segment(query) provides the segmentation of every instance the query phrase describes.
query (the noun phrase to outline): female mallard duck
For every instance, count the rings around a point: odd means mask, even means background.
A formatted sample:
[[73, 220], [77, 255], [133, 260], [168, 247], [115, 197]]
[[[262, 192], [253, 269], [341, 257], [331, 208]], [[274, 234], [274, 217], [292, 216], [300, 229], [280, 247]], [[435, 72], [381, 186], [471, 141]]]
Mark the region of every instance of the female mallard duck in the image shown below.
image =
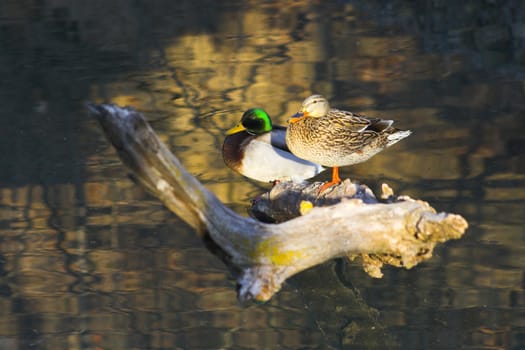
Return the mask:
[[223, 158], [228, 167], [245, 176], [262, 182], [287, 181], [301, 182], [318, 174], [326, 169], [319, 165], [296, 157], [288, 149], [286, 145], [286, 128], [281, 126], [273, 126], [270, 117], [263, 109], [254, 108], [246, 111], [237, 125], [227, 131], [222, 150]]
[[340, 182], [338, 167], [356, 164], [367, 160], [384, 149], [411, 135], [411, 131], [403, 131], [393, 127], [393, 120], [385, 120], [377, 118], [371, 118], [345, 111], [331, 108], [327, 100], [322, 95], [312, 95], [304, 100], [301, 111], [290, 118], [286, 136], [286, 142], [288, 147], [295, 156], [333, 168], [332, 180], [321, 187], [320, 192]]

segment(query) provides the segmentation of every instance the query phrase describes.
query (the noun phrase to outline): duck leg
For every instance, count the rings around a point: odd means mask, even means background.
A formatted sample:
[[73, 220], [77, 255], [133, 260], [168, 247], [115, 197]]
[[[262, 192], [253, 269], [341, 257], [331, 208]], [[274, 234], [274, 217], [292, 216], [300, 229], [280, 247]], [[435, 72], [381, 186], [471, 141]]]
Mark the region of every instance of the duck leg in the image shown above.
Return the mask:
[[327, 189], [341, 182], [341, 180], [339, 176], [339, 166], [338, 168], [337, 166], [332, 168], [332, 180], [329, 182], [324, 183], [320, 188], [318, 192], [319, 195]]

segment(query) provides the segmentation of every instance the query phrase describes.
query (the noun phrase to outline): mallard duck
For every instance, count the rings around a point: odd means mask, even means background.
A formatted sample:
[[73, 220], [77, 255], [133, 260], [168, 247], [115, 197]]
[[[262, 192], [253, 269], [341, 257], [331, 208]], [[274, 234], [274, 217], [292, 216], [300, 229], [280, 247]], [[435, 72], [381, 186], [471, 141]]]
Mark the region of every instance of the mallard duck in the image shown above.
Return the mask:
[[411, 131], [404, 131], [391, 126], [395, 121], [368, 117], [346, 111], [330, 108], [329, 102], [322, 95], [312, 95], [303, 101], [301, 110], [290, 119], [286, 135], [286, 143], [291, 152], [298, 157], [332, 168], [332, 180], [321, 187], [319, 193], [340, 182], [339, 173], [339, 167], [360, 163], [367, 160], [384, 149], [411, 135]]
[[246, 111], [237, 125], [227, 131], [222, 150], [223, 158], [226, 165], [235, 171], [249, 178], [263, 182], [288, 181], [301, 182], [318, 174], [326, 169], [321, 166], [294, 156], [288, 149], [286, 145], [286, 127], [272, 125], [271, 119], [265, 110], [258, 108], [253, 108]]

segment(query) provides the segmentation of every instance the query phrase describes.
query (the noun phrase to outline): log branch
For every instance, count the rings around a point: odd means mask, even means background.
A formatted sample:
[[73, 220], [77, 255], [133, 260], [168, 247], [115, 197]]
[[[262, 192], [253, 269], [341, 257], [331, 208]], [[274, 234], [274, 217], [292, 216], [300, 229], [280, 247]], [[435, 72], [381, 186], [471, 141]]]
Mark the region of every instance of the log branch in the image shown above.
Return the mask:
[[[405, 202], [411, 202], [418, 205], [412, 213], [408, 208], [404, 213], [405, 231], [413, 235], [414, 239], [410, 244], [403, 242], [404, 250], [395, 251], [353, 254], [347, 254], [351, 261], [357, 260], [362, 264], [364, 271], [374, 278], [379, 278], [383, 276], [381, 269], [385, 264], [409, 269], [432, 256], [433, 249], [437, 243], [442, 243], [450, 239], [459, 239], [467, 227], [464, 219], [458, 215], [444, 213], [436, 214], [435, 210], [426, 202], [418, 200], [414, 200], [407, 196], [395, 196], [393, 191], [387, 184], [383, 184], [380, 199], [375, 196], [368, 186], [347, 180], [318, 196], [318, 191], [324, 183], [301, 184], [288, 182], [278, 183], [268, 192], [263, 194], [253, 201], [248, 213], [253, 217], [265, 222], [280, 223], [304, 214], [313, 207], [333, 205], [343, 201], [354, 200], [357, 205], [376, 204], [382, 203], [389, 204]], [[382, 216], [387, 216], [396, 206], [391, 206], [385, 211], [376, 206], [379, 216], [374, 219], [380, 222]], [[367, 225], [367, 219], [354, 225]], [[389, 225], [385, 223], [385, 231]], [[374, 218], [370, 216], [368, 222]]]
[[279, 184], [257, 200], [252, 210], [253, 216], [280, 223], [267, 223], [251, 218], [242, 217], [225, 206], [193, 176], [187, 172], [180, 162], [160, 140], [141, 114], [130, 107], [122, 108], [112, 105], [91, 105], [87, 106], [100, 123], [106, 135], [135, 180], [163, 202], [168, 208], [194, 228], [205, 241], [210, 249], [222, 259], [232, 272], [238, 283], [238, 296], [241, 301], [253, 300], [266, 302], [279, 290], [286, 279], [299, 272], [335, 257], [346, 256], [360, 259], [365, 270], [372, 276], [380, 277], [382, 264], [411, 268], [421, 261], [430, 258], [434, 247], [437, 243], [461, 237], [468, 225], [462, 216], [437, 212], [427, 203], [405, 197], [395, 198], [386, 185], [382, 194], [389, 199], [381, 204], [367, 187], [345, 181], [324, 196], [319, 197], [313, 194], [318, 184], [302, 185], [287, 183]]

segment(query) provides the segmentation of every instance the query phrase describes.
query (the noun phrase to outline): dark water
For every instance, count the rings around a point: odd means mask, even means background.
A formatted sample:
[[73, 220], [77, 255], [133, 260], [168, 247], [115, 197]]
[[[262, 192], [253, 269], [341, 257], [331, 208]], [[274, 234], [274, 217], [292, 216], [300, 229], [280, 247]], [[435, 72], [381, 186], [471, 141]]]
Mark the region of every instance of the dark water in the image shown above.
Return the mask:
[[[198, 1], [70, 2], [50, 1], [3, 1], [0, 8], [0, 349], [485, 349], [525, 349], [525, 4], [521, 1], [392, 1], [272, 2]], [[268, 187], [237, 176], [224, 166], [219, 151], [223, 132], [237, 121], [243, 110], [257, 105], [266, 108], [278, 124], [297, 110], [302, 100], [314, 91], [326, 95], [334, 106], [397, 120], [400, 127], [415, 131], [412, 136], [366, 163], [342, 170], [342, 176], [364, 181], [375, 189], [387, 181], [396, 191], [427, 200], [439, 210], [460, 213], [471, 225], [465, 237], [438, 247], [433, 258], [409, 271], [389, 268], [381, 280], [372, 279], [344, 259], [335, 260], [295, 276], [268, 304], [243, 306], [236, 302], [234, 285], [222, 265], [185, 224], [127, 179], [125, 170], [84, 107], [86, 101], [128, 103], [145, 112], [156, 130], [189, 170], [224, 201], [242, 213], [251, 199]]]

